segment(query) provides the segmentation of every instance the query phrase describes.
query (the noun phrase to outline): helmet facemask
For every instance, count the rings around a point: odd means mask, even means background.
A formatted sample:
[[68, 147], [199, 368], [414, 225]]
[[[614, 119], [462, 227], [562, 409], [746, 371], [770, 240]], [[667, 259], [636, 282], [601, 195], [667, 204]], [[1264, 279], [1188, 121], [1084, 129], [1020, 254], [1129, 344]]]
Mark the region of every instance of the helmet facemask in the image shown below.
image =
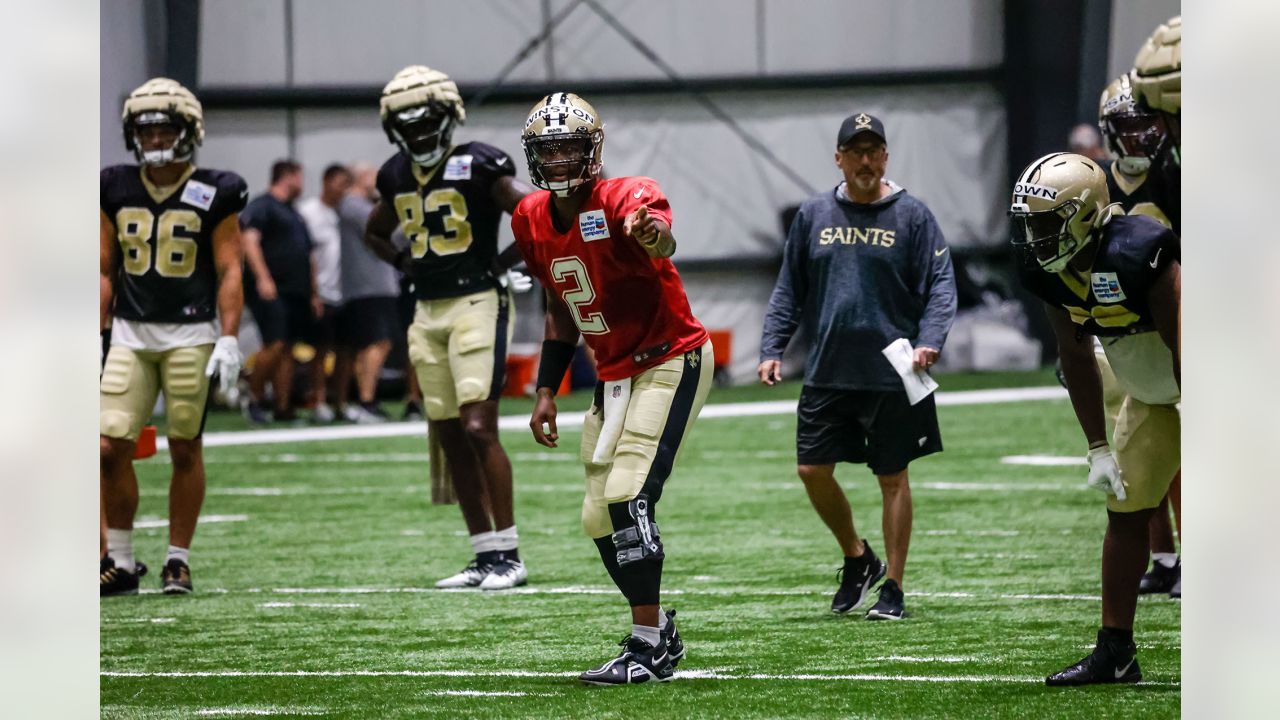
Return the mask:
[[577, 133], [573, 134], [534, 136], [523, 138], [523, 143], [532, 183], [537, 187], [551, 191], [561, 198], [571, 194], [579, 187], [595, 179], [600, 174], [599, 147], [604, 135], [600, 130], [589, 135]]
[[389, 131], [399, 148], [419, 166], [431, 167], [438, 163], [449, 149], [455, 121], [449, 109], [438, 103], [431, 102], [395, 111], [388, 120]]
[[[144, 166], [163, 166], [171, 164], [191, 161], [194, 155], [193, 132], [189, 125], [181, 118], [162, 111], [146, 111], [130, 116], [126, 122], [126, 137], [138, 163]], [[144, 134], [162, 133], [167, 129], [173, 133], [174, 139], [167, 147], [149, 148], [148, 143], [144, 142]]]
[[1104, 118], [1104, 133], [1108, 139], [1108, 143], [1119, 158], [1122, 170], [1131, 175], [1137, 175], [1147, 171], [1154, 160], [1160, 157], [1170, 145], [1170, 136], [1163, 114], [1136, 110], [1108, 115]]

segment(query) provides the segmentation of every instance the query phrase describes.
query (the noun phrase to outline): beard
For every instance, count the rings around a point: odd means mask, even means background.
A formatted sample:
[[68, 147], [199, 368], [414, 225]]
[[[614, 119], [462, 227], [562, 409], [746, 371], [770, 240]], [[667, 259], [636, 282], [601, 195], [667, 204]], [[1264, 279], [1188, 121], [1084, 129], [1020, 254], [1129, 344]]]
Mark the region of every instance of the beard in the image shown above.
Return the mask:
[[853, 184], [859, 191], [868, 192], [878, 187], [879, 183], [879, 179], [873, 174], [861, 174], [853, 176]]

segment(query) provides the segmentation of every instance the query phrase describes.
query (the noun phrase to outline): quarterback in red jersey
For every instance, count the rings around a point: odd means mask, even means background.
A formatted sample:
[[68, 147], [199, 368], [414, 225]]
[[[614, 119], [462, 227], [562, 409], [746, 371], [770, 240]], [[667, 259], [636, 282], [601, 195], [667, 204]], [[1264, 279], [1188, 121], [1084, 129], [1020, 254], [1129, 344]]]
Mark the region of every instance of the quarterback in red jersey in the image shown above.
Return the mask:
[[598, 114], [588, 103], [572, 93], [554, 93], [534, 106], [525, 124], [522, 140], [533, 184], [544, 190], [525, 196], [512, 215], [512, 228], [519, 248], [532, 274], [542, 282], [547, 296], [546, 331], [537, 380], [537, 400], [530, 425], [537, 443], [557, 447], [555, 390], [561, 383], [580, 334], [595, 353], [600, 380], [592, 407], [584, 422], [580, 455], [588, 482], [582, 512], [584, 530], [595, 542], [607, 571], [631, 606], [633, 626], [620, 655], [580, 676], [585, 683], [608, 685], [668, 681], [686, 649], [675, 627], [674, 611], [662, 612], [659, 599], [664, 552], [654, 512], [679, 450], [709, 391], [712, 375], [712, 347], [705, 329], [693, 315], [671, 257], [675, 250], [670, 205], [655, 181], [644, 177], [600, 179], [604, 133]]

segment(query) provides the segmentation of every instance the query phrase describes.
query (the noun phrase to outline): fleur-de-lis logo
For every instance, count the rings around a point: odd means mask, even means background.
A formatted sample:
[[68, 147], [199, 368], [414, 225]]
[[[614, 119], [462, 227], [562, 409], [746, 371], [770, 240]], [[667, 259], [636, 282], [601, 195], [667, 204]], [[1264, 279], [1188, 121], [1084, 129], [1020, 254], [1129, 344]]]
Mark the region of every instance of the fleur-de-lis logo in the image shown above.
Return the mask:
[[700, 361], [700, 354], [694, 350], [686, 354], [686, 359], [691, 369], [697, 369]]
[[854, 118], [858, 128], [869, 128], [871, 119], [866, 113], [861, 113]]

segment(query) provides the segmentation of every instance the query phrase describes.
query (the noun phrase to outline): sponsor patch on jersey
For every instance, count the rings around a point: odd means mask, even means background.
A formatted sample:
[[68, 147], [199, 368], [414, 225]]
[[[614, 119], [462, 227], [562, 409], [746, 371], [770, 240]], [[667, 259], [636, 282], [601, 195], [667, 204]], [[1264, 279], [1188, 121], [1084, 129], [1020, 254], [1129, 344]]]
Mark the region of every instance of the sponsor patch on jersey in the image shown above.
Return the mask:
[[188, 180], [181, 195], [181, 202], [197, 207], [206, 211], [210, 209], [213, 200], [216, 194], [216, 188], [207, 184], [194, 180]]
[[470, 180], [472, 177], [472, 168], [473, 156], [469, 154], [464, 155], [459, 155], [448, 158], [443, 176], [443, 180]]
[[600, 239], [606, 239], [610, 237], [605, 215], [603, 210], [594, 210], [580, 213], [579, 226], [581, 235], [584, 241], [588, 242]]
[[1113, 272], [1091, 273], [1091, 285], [1094, 296], [1099, 302], [1112, 303], [1124, 301], [1126, 296], [1118, 281], [1117, 274]]

